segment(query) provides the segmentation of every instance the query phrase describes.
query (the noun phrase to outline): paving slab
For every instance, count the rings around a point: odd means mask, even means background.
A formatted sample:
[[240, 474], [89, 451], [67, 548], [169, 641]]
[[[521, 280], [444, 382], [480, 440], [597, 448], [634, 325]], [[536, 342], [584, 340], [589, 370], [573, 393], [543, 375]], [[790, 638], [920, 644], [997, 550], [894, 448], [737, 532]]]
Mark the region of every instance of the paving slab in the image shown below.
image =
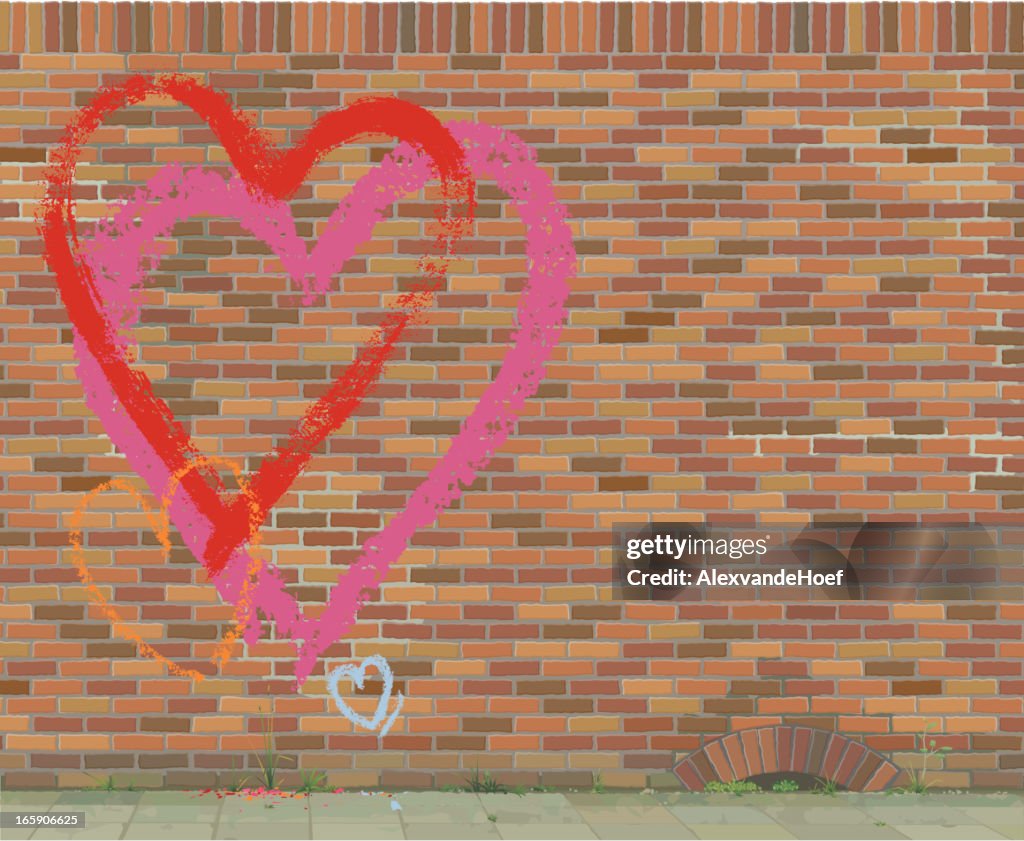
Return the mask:
[[12, 811], [37, 809], [41, 811], [48, 811], [50, 806], [56, 802], [62, 792], [56, 791], [49, 791], [11, 790], [0, 792], [0, 804], [6, 809]]
[[[495, 815], [502, 826], [510, 824], [537, 824], [549, 826], [563, 826], [567, 824], [585, 824], [583, 817], [573, 806], [571, 802], [562, 794], [548, 794], [536, 793], [520, 797], [512, 794], [479, 794], [479, 800], [487, 815]], [[405, 802], [404, 795], [401, 801]]]
[[908, 838], [913, 839], [924, 839], [928, 841], [942, 841], [947, 838], [956, 841], [969, 838], [973, 841], [985, 841], [985, 839], [997, 839], [1003, 841], [1007, 837], [988, 828], [975, 825], [968, 827], [962, 826], [932, 825], [921, 823], [894, 827]]
[[[398, 794], [393, 798], [400, 805], [400, 811], [391, 812], [396, 815], [400, 814], [402, 823], [406, 825], [432, 824], [462, 826], [469, 824], [488, 824], [488, 812], [481, 800], [488, 797], [509, 800], [519, 800], [513, 795], [483, 795], [479, 797], [470, 793], [457, 793], [411, 792]], [[379, 800], [379, 808], [392, 811], [391, 798], [376, 796], [368, 799]]]
[[23, 841], [30, 838], [35, 830], [35, 827], [26, 829], [16, 828], [5, 828], [0, 831], [0, 837], [5, 841]]
[[733, 805], [690, 805], [683, 803], [667, 807], [667, 811], [685, 825], [753, 824], [778, 825], [760, 809], [735, 797]]
[[[213, 824], [196, 822], [163, 823], [151, 822], [133, 822], [131, 829], [130, 837], [142, 841], [167, 841], [171, 839], [178, 841], [207, 841], [214, 837], [215, 828]], [[187, 817], [179, 812], [178, 819], [183, 820]]]
[[695, 839], [699, 837], [676, 820], [672, 823], [640, 823], [632, 824], [618, 823], [603, 825], [591, 824], [591, 828], [597, 838], [612, 841], [637, 841], [637, 839], [654, 839], [658, 841], [674, 839]]
[[499, 820], [496, 825], [500, 838], [507, 839], [511, 841], [547, 841], [554, 839], [569, 841], [575, 841], [579, 839], [595, 839], [599, 838], [592, 829], [584, 824], [572, 824], [560, 823], [556, 824], [528, 823], [509, 824], [501, 827]]
[[[363, 795], [356, 793], [345, 793], [341, 794], [313, 794], [309, 800], [310, 817], [315, 825], [322, 823], [368, 825], [393, 825], [401, 828], [400, 812], [393, 810], [391, 804], [392, 798], [378, 795]], [[403, 794], [396, 797], [403, 809], [409, 794]]]
[[194, 798], [184, 802], [175, 803], [153, 797], [148, 793], [139, 803], [132, 818], [132, 824], [168, 823], [173, 824], [190, 822], [213, 825], [216, 821], [221, 805], [216, 799], [207, 800], [200, 798]]
[[830, 841], [873, 841], [873, 839], [904, 839], [908, 837], [896, 829], [879, 822], [853, 824], [829, 824], [819, 823], [811, 824], [789, 823], [784, 824], [786, 830], [798, 838], [819, 841], [826, 839]]
[[699, 839], [726, 839], [730, 841], [734, 839], [759, 839], [759, 841], [768, 841], [772, 839], [793, 839], [797, 837], [785, 828], [771, 822], [747, 823], [688, 824], [687, 828]]
[[672, 812], [650, 795], [626, 793], [568, 793], [565, 798], [591, 827], [613, 824], [633, 824], [648, 825], [655, 824], [678, 825], [679, 821]]
[[770, 803], [762, 807], [763, 813], [780, 825], [787, 826], [791, 824], [816, 825], [846, 825], [854, 827], [861, 827], [874, 824], [877, 819], [864, 809], [844, 805], [841, 801], [824, 804], [820, 798], [812, 803], [804, 802], [791, 805], [783, 803]]
[[918, 824], [942, 826], [968, 826], [977, 823], [960, 808], [930, 799], [909, 802], [903, 799], [875, 804], [864, 810], [875, 820], [881, 820], [891, 825], [911, 825]]
[[406, 838], [404, 828], [400, 822], [389, 824], [314, 822], [312, 836], [315, 841], [396, 841]]
[[274, 841], [291, 841], [291, 839], [311, 839], [309, 823], [270, 822], [254, 823], [248, 823], [220, 824], [217, 828], [215, 839], [233, 839], [237, 841], [244, 841], [248, 839]]
[[[486, 822], [482, 824], [467, 825], [432, 823], [403, 823], [406, 838], [427, 841], [455, 841], [455, 839], [501, 839], [494, 822]], [[544, 838], [555, 838], [559, 836], [538, 836]]]

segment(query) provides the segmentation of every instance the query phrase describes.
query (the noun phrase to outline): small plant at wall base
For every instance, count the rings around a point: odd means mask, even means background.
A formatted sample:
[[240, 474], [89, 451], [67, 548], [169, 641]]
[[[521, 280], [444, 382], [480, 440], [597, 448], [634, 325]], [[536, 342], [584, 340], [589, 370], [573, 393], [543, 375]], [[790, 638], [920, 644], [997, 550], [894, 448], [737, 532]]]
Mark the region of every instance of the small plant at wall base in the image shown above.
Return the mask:
[[508, 793], [507, 787], [503, 784], [499, 782], [486, 770], [481, 778], [479, 767], [477, 767], [474, 772], [474, 776], [465, 778], [470, 792], [479, 793]]
[[101, 782], [95, 777], [87, 772], [86, 772], [92, 779], [97, 780], [98, 784], [95, 788], [97, 790], [112, 792], [117, 790], [116, 784], [113, 776], [111, 775]]
[[783, 779], [775, 782], [772, 786], [772, 791], [782, 793], [794, 792], [799, 791], [800, 785], [795, 780]]
[[327, 783], [327, 778], [325, 772], [313, 770], [301, 772], [301, 782], [297, 789], [297, 792], [309, 795], [316, 792], [328, 791], [330, 788]]
[[912, 794], [925, 794], [933, 784], [926, 780], [929, 762], [934, 757], [941, 757], [952, 749], [948, 746], [937, 746], [935, 738], [930, 738], [929, 733], [937, 726], [933, 721], [918, 735], [919, 745], [916, 752], [922, 757], [922, 766], [919, 770], [911, 768], [905, 769], [910, 781], [907, 785], [898, 789], [899, 793]]
[[239, 793], [248, 786], [251, 778], [247, 775], [239, 776], [235, 758], [233, 756], [232, 761], [232, 782], [225, 786], [225, 789], [233, 793]]
[[263, 715], [261, 710], [261, 729], [263, 736], [263, 752], [255, 754], [261, 770], [262, 784], [265, 789], [272, 791], [277, 789], [280, 782], [281, 763], [286, 757], [279, 756], [275, 751], [273, 725], [273, 718], [269, 715]]
[[818, 782], [815, 786], [812, 791], [817, 794], [828, 796], [835, 796], [841, 789], [837, 780], [830, 778], [818, 778]]

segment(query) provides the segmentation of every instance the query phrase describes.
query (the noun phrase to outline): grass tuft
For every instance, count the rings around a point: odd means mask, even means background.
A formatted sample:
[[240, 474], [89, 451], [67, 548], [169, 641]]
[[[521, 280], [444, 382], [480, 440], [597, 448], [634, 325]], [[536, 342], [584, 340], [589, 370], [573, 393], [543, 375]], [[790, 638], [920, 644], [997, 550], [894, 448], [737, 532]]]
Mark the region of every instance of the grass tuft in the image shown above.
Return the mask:
[[327, 777], [324, 772], [314, 770], [301, 772], [301, 782], [296, 791], [309, 795], [316, 792], [328, 791]]
[[815, 793], [827, 796], [835, 796], [841, 789], [837, 780], [832, 778], [817, 778], [818, 782], [812, 790]]
[[508, 788], [493, 777], [489, 771], [485, 771], [482, 777], [480, 773], [479, 767], [477, 767], [472, 777], [465, 778], [469, 791], [476, 793], [508, 793]]
[[262, 779], [261, 781], [264, 788], [271, 791], [278, 789], [281, 781], [281, 764], [287, 757], [280, 756], [276, 753], [274, 740], [273, 719], [271, 715], [263, 715], [261, 710], [261, 730], [263, 737], [263, 750], [255, 755], [260, 766]]

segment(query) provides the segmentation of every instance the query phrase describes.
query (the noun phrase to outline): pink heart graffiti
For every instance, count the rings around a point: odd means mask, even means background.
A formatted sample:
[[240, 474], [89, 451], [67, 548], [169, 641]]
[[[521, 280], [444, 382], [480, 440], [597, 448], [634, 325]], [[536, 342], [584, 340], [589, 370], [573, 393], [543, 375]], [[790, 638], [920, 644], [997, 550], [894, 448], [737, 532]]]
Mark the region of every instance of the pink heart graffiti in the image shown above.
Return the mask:
[[[478, 179], [493, 179], [517, 209], [526, 229], [528, 276], [517, 308], [517, 328], [500, 370], [428, 476], [411, 495], [404, 509], [365, 544], [357, 560], [340, 575], [318, 620], [305, 617], [274, 566], [266, 564], [250, 594], [253, 607], [274, 623], [278, 634], [300, 642], [295, 669], [296, 685], [301, 686], [324, 651], [348, 630], [371, 589], [375, 588], [418, 530], [433, 523], [441, 511], [457, 499], [511, 433], [525, 401], [536, 393], [565, 319], [570, 277], [575, 273], [576, 256], [564, 209], [557, 201], [549, 177], [537, 166], [532, 150], [512, 134], [480, 124], [450, 123], [447, 128], [466, 151], [467, 164]], [[420, 189], [432, 178], [429, 160], [413, 147], [402, 143], [375, 169], [361, 179], [331, 217], [312, 253], [297, 236], [287, 203], [252, 196], [241, 181], [196, 169], [165, 168], [142, 189], [82, 249], [94, 272], [111, 321], [131, 327], [139, 317], [131, 295], [144, 284], [144, 264], [155, 238], [168, 235], [176, 222], [201, 214], [233, 217], [269, 244], [309, 304], [314, 294], [328, 290], [332, 277], [361, 241], [369, 238], [384, 209], [402, 196]], [[109, 436], [154, 493], [160, 493], [170, 480], [166, 468], [119, 405], [96, 359], [77, 335], [75, 343], [87, 403], [102, 421]], [[209, 541], [214, 526], [181, 488], [169, 506], [169, 516], [197, 558]], [[251, 562], [246, 548], [237, 548], [214, 583], [223, 599], [233, 603], [241, 594]], [[250, 643], [258, 639], [261, 627], [257, 619], [245, 632]]]

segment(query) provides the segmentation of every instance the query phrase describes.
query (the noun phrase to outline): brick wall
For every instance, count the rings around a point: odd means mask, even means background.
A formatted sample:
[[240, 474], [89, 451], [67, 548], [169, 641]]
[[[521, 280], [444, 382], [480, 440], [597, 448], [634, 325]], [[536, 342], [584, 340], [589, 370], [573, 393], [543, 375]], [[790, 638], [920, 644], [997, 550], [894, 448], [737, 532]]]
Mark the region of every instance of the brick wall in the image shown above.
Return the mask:
[[[834, 730], [906, 765], [916, 734], [931, 721], [950, 751], [934, 781], [955, 786], [1024, 786], [1024, 605], [1006, 603], [626, 604], [610, 600], [611, 559], [601, 547], [611, 523], [736, 510], [806, 518], [819, 513], [1017, 517], [1024, 506], [1024, 274], [1021, 270], [1024, 4], [582, 5], [48, 4], [0, 6], [0, 396], [0, 656], [0, 765], [7, 785], [89, 785], [110, 773], [139, 785], [209, 786], [248, 766], [261, 711], [273, 710], [279, 749], [340, 785], [441, 785], [479, 766], [509, 783], [588, 786], [598, 770], [607, 786], [674, 784], [674, 763], [724, 733], [777, 724]], [[292, 142], [317, 116], [370, 92], [405, 97], [440, 115], [507, 127], [533, 146], [571, 215], [579, 263], [564, 337], [514, 436], [454, 508], [419, 536], [325, 665], [382, 653], [391, 663], [406, 706], [386, 738], [352, 728], [325, 697], [323, 668], [295, 695], [289, 678], [294, 647], [268, 634], [196, 685], [142, 656], [89, 601], [68, 556], [70, 517], [88, 492], [110, 478], [138, 482], [82, 399], [66, 314], [43, 260], [34, 217], [45, 162], [73, 110], [128, 73], [186, 70], [226, 91], [281, 143]], [[251, 470], [352, 356], [387, 301], [414, 274], [431, 195], [403, 201], [347, 266], [329, 298], [301, 308], [267, 247], [225, 218], [179, 225], [144, 297], [137, 358], [204, 450]], [[482, 183], [477, 223], [433, 311], [405, 339], [380, 386], [314, 460], [262, 529], [263, 548], [311, 611], [365, 539], [404, 504], [501, 362], [525, 271], [521, 222], [494, 188]], [[86, 556], [125, 619], [171, 657], [201, 664], [231, 618], [177, 534], [167, 557], [132, 495], [110, 492], [94, 499], [84, 526]], [[79, 217], [93, 220], [166, 162], [223, 162], [209, 132], [186, 110], [153, 101], [125, 112], [96, 136], [79, 171]], [[345, 190], [388, 149], [387, 143], [346, 146], [316, 170], [293, 204], [299, 233], [312, 239]], [[376, 707], [372, 681], [359, 709]]]

